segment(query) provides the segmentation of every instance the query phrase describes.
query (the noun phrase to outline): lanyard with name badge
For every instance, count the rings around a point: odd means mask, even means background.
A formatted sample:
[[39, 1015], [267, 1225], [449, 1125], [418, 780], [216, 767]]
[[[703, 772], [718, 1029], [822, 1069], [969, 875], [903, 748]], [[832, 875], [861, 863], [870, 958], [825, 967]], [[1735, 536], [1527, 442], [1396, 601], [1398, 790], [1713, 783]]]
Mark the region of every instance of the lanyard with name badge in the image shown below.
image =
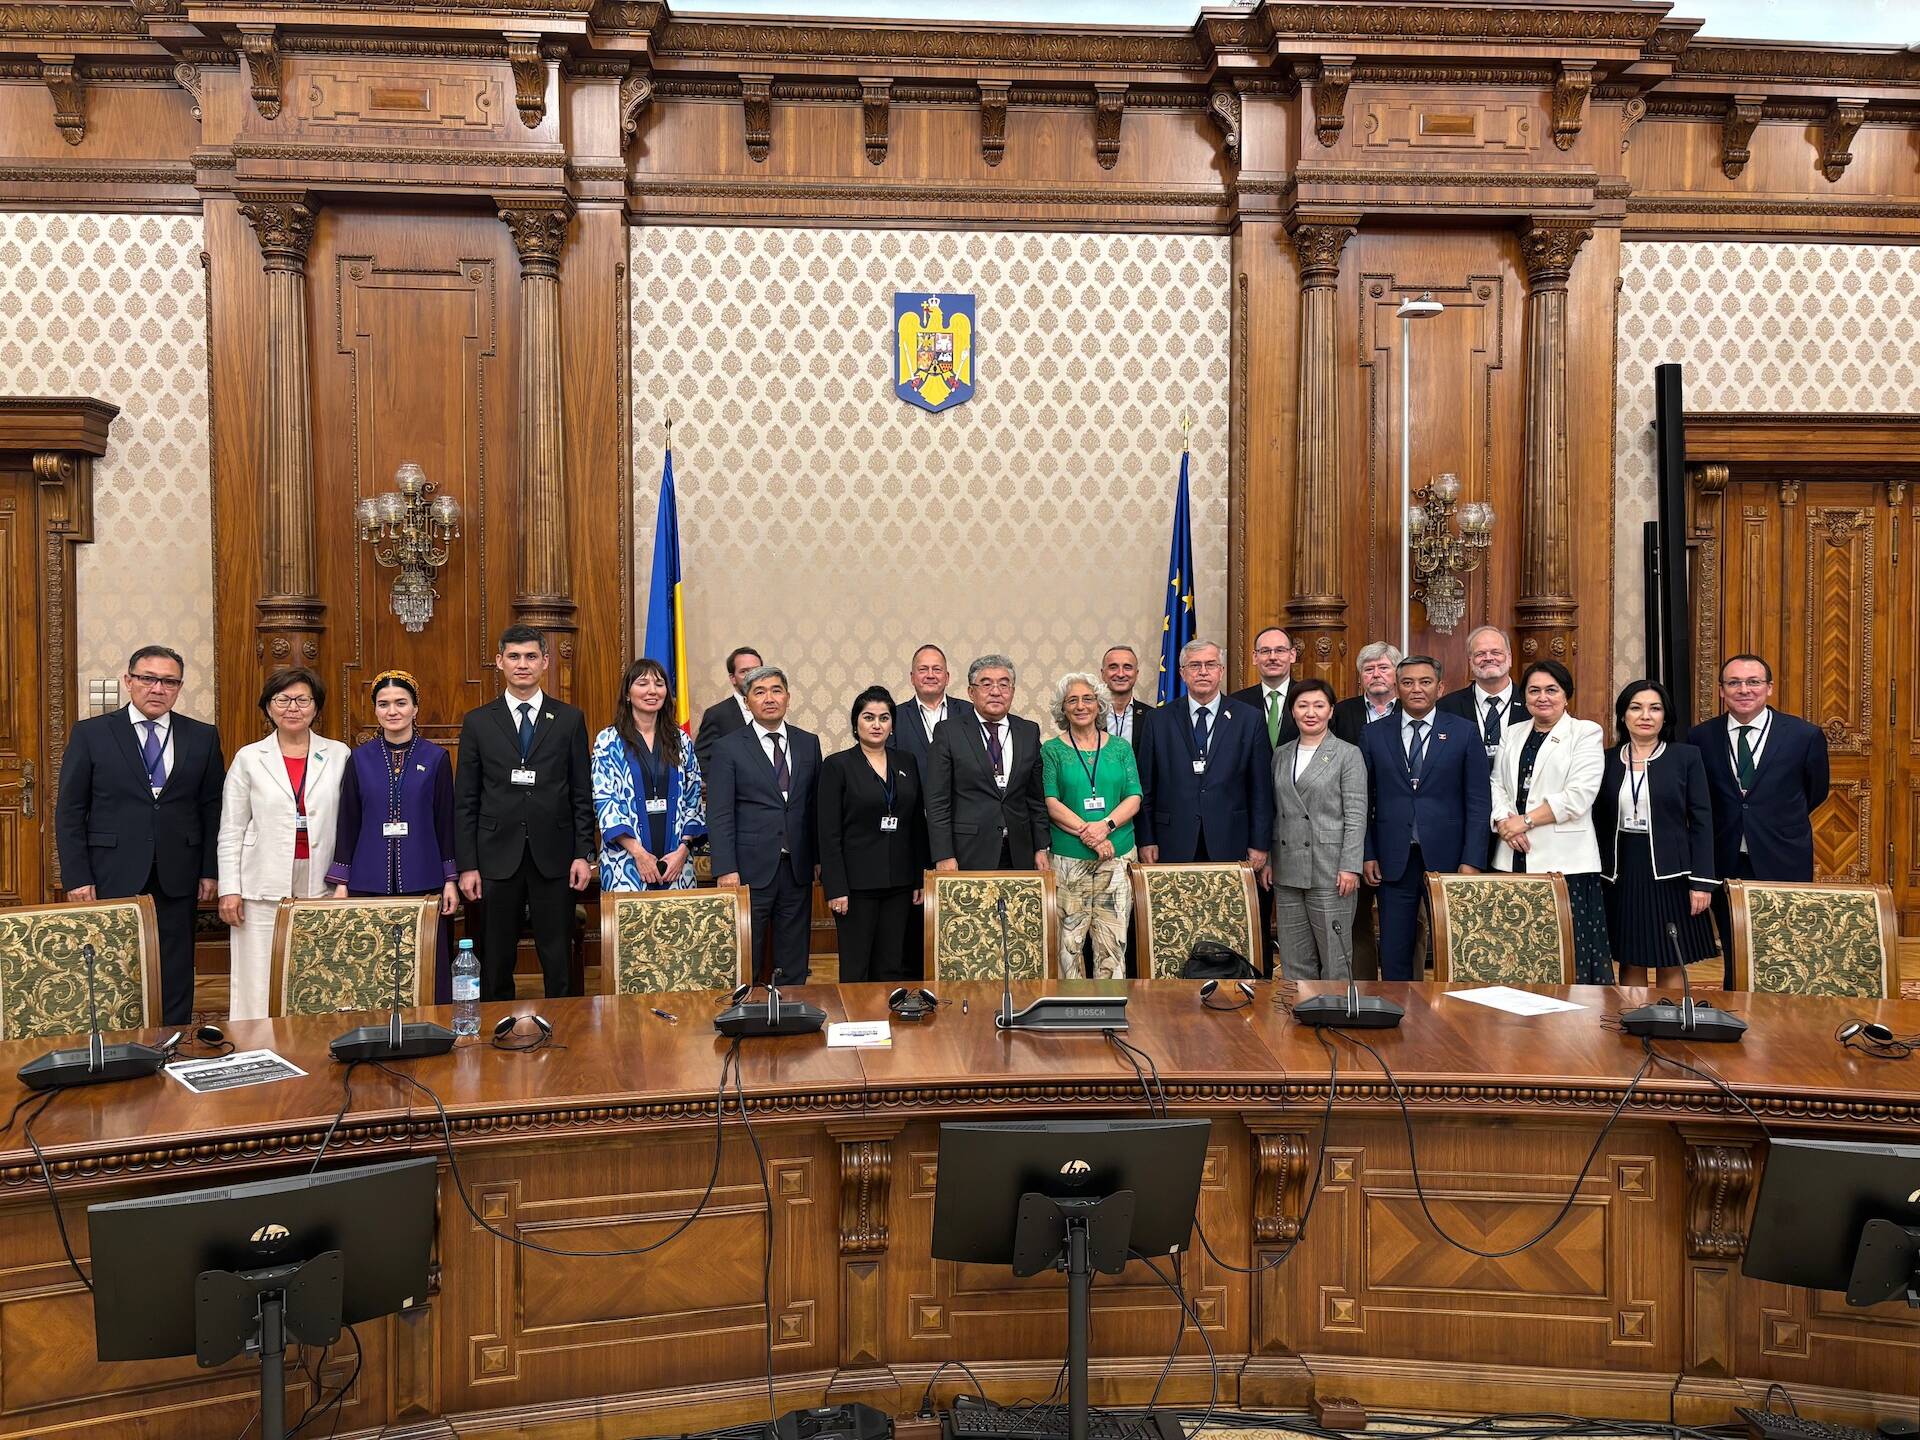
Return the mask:
[[1090, 793], [1082, 800], [1082, 812], [1097, 814], [1106, 811], [1106, 798], [1097, 793], [1097, 772], [1103, 748], [1097, 736], [1090, 765], [1074, 738], [1069, 734], [1068, 739], [1077, 760], [1087, 779]]
[[[1765, 724], [1757, 727], [1759, 735], [1757, 740], [1748, 742], [1757, 774], [1760, 754], [1771, 728], [1771, 711], [1769, 707], [1762, 712], [1765, 716]], [[1737, 785], [1739, 772], [1739, 763], [1735, 736], [1736, 732], [1730, 730], [1725, 738]], [[1742, 794], [1750, 793], [1743, 789]]]
[[899, 827], [899, 819], [896, 813], [896, 791], [895, 776], [889, 755], [888, 764], [884, 767], [883, 782], [885, 797], [885, 812], [880, 819], [879, 828], [882, 833], [896, 832]]
[[[658, 763], [657, 754], [643, 743], [639, 746], [639, 756], [645, 812], [649, 815], [663, 815], [667, 812], [668, 804], [666, 793], [667, 781], [664, 765]], [[662, 793], [655, 795], [656, 784]]]
[[[994, 779], [998, 788], [1005, 791], [1009, 782], [1009, 756], [1011, 735], [1010, 726], [1008, 735], [999, 747], [1001, 752], [1000, 769], [995, 771]], [[991, 733], [997, 740], [999, 722], [989, 722], [982, 720], [981, 725], [983, 740], [991, 758], [992, 745], [985, 738]]]
[[409, 822], [399, 818], [404, 777], [412, 758], [417, 737], [410, 738], [406, 749], [388, 766], [390, 788], [389, 795], [389, 817], [382, 825], [383, 839], [392, 840], [408, 838], [410, 831]]
[[1665, 752], [1665, 745], [1662, 741], [1649, 756], [1636, 781], [1631, 744], [1627, 746], [1625, 760], [1630, 799], [1629, 815], [1623, 828], [1635, 832], [1650, 832], [1650, 817], [1641, 817], [1641, 796], [1645, 789], [1652, 762]]

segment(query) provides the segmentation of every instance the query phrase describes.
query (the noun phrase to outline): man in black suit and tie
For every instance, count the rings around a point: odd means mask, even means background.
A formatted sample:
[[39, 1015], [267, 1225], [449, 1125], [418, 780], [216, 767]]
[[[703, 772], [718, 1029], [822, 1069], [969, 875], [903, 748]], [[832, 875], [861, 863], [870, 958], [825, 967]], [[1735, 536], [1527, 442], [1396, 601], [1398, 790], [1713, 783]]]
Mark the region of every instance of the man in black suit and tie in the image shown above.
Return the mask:
[[1050, 869], [1050, 824], [1046, 808], [1040, 734], [1035, 722], [1009, 715], [1015, 688], [1015, 671], [1010, 658], [991, 653], [970, 662], [967, 688], [974, 712], [969, 718], [951, 718], [934, 733], [925, 785], [930, 849], [937, 870]]
[[806, 984], [809, 972], [812, 888], [817, 878], [817, 792], [823, 757], [816, 735], [785, 724], [790, 697], [786, 674], [777, 667], [760, 666], [745, 673], [745, 693], [753, 721], [717, 743], [706, 779], [707, 816], [713, 868], [718, 884], [749, 886], [757, 979], [767, 974], [781, 986]]
[[911, 660], [910, 677], [914, 698], [895, 705], [892, 747], [913, 754], [922, 777], [927, 773], [932, 737], [941, 723], [950, 718], [970, 718], [974, 713], [972, 705], [965, 699], [948, 696], [947, 689], [951, 679], [946, 657], [940, 647], [929, 643], [916, 650]]
[[745, 675], [764, 664], [759, 653], [750, 647], [739, 647], [731, 652], [726, 662], [731, 690], [726, 697], [710, 706], [703, 712], [695, 734], [694, 750], [704, 775], [709, 766], [713, 749], [720, 739], [746, 726], [752, 718], [745, 698]]
[[1366, 727], [1395, 712], [1398, 702], [1397, 668], [1403, 656], [1399, 648], [1387, 641], [1375, 641], [1361, 648], [1355, 660], [1361, 693], [1336, 702], [1330, 728], [1335, 736], [1357, 746]]
[[[1703, 756], [1713, 810], [1715, 863], [1722, 878], [1807, 883], [1815, 877], [1811, 813], [1826, 799], [1829, 789], [1829, 757], [1825, 733], [1807, 721], [1770, 708], [1774, 680], [1767, 660], [1749, 653], [1726, 659], [1719, 675], [1724, 712], [1694, 727], [1687, 739]], [[1712, 907], [1721, 938], [1725, 987], [1733, 987], [1730, 909], [1725, 885], [1715, 887]]]
[[1297, 726], [1289, 711], [1291, 688], [1290, 669], [1298, 654], [1286, 632], [1278, 627], [1267, 627], [1255, 637], [1253, 654], [1259, 682], [1233, 693], [1230, 698], [1254, 709], [1262, 716], [1269, 753], [1299, 736]]
[[547, 998], [567, 994], [574, 893], [587, 889], [597, 849], [587, 734], [582, 711], [541, 691], [550, 660], [542, 632], [519, 623], [503, 631], [495, 664], [506, 682], [504, 696], [468, 712], [462, 723], [455, 781], [455, 847], [460, 889], [467, 902], [481, 906], [482, 999], [515, 999], [514, 975], [523, 912], [529, 916]]
[[[1102, 657], [1101, 675], [1108, 692], [1109, 711], [1107, 725], [1110, 734], [1127, 741], [1137, 753], [1145, 739], [1144, 728], [1155, 707], [1136, 698], [1139, 664], [1137, 653], [1131, 645], [1119, 644], [1108, 648]], [[1129, 928], [1130, 947], [1132, 933]]]
[[1424, 902], [1428, 872], [1478, 873], [1486, 868], [1490, 843], [1491, 789], [1482, 735], [1461, 717], [1440, 714], [1435, 705], [1441, 692], [1439, 663], [1428, 656], [1408, 656], [1399, 663], [1399, 709], [1394, 720], [1367, 726], [1359, 743], [1369, 770], [1369, 815], [1363, 872], [1366, 882], [1379, 888], [1380, 976], [1388, 981], [1421, 979], [1425, 958], [1415, 954], [1416, 918]]
[[55, 828], [65, 898], [80, 901], [150, 895], [155, 904], [161, 965], [161, 1022], [182, 1025], [191, 1018], [194, 992], [193, 920], [197, 901], [215, 899], [217, 866], [215, 843], [219, 832], [225, 767], [219, 734], [213, 726], [172, 712], [184, 680], [184, 660], [175, 650], [151, 644], [133, 652], [122, 680], [131, 701], [127, 707], [77, 722], [67, 739], [58, 780]]
[[1259, 712], [1219, 693], [1225, 669], [1218, 644], [1196, 638], [1182, 647], [1178, 666], [1188, 693], [1184, 699], [1159, 709], [1149, 727], [1149, 739], [1138, 755], [1144, 801], [1135, 828], [1143, 863], [1246, 863], [1263, 877], [1269, 859], [1274, 813], [1270, 752]]
[[1493, 626], [1480, 626], [1467, 636], [1468, 658], [1473, 684], [1447, 693], [1438, 704], [1439, 711], [1471, 720], [1482, 734], [1484, 749], [1491, 765], [1506, 727], [1529, 718], [1525, 703], [1511, 677], [1511, 646], [1505, 634]]

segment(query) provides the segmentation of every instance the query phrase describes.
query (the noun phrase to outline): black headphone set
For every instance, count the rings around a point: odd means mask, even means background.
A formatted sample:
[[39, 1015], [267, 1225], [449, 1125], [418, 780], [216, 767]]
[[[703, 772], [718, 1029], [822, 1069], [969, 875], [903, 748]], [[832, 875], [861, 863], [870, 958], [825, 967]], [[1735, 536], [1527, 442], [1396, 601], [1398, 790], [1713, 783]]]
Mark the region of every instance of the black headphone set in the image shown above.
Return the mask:
[[[192, 1059], [224, 1056], [234, 1051], [235, 1043], [227, 1038], [221, 1027], [212, 1023], [204, 1023], [193, 1030], [190, 1036], [187, 1031], [175, 1031], [160, 1047], [170, 1060], [175, 1058]], [[206, 1056], [191, 1053], [181, 1054], [184, 1045], [199, 1045], [212, 1053]]]
[[1253, 982], [1244, 979], [1233, 981], [1234, 988], [1242, 998], [1237, 1003], [1223, 1004], [1216, 1003], [1214, 998], [1222, 982], [1217, 979], [1209, 979], [1200, 986], [1199, 993], [1203, 1008], [1228, 1013], [1251, 1007], [1254, 999]]
[[1835, 1033], [1835, 1038], [1844, 1048], [1877, 1058], [1888, 1059], [1906, 1059], [1920, 1049], [1920, 1036], [1897, 1037], [1890, 1028], [1882, 1024], [1854, 1019], [1842, 1024]]
[[904, 1020], [916, 1021], [934, 1013], [942, 1002], [930, 990], [919, 987], [897, 987], [888, 994], [888, 1009], [896, 1016]]
[[[547, 1048], [566, 1048], [555, 1044], [553, 1026], [545, 1017], [538, 1014], [505, 1015], [495, 1024], [490, 1043], [493, 1048], [509, 1052], [524, 1052]], [[514, 1044], [509, 1040], [523, 1020], [531, 1023], [537, 1033]]]

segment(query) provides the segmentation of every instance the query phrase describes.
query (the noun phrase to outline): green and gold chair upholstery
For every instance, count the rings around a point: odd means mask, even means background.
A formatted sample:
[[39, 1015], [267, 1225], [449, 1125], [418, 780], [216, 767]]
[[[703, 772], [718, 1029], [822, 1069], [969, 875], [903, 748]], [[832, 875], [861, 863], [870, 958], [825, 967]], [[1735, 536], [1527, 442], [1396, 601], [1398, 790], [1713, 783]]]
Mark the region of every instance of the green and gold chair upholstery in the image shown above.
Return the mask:
[[1196, 940], [1212, 939], [1247, 957], [1257, 972], [1263, 962], [1259, 930], [1259, 910], [1253, 869], [1245, 864], [1204, 863], [1196, 864], [1135, 864], [1130, 866], [1136, 950], [1143, 973], [1152, 978], [1178, 977]]
[[646, 892], [602, 892], [600, 897], [601, 933], [601, 994], [627, 994], [698, 990], [729, 990], [751, 979], [752, 956], [749, 887], [734, 886]]
[[929, 980], [999, 980], [1001, 976], [1001, 931], [997, 903], [1003, 895], [1007, 902], [1007, 967], [1014, 979], [1043, 979], [1056, 973], [1059, 939], [1059, 917], [1054, 875], [1040, 871], [928, 871], [924, 873], [925, 923], [924, 958]]
[[425, 896], [286, 899], [276, 909], [268, 1001], [270, 1016], [390, 1009], [395, 986], [395, 928], [399, 927], [399, 991], [406, 1007], [432, 1005], [440, 902], [439, 895]]
[[1564, 877], [1558, 874], [1440, 874], [1427, 876], [1437, 980], [1480, 984], [1569, 985], [1576, 983], [1571, 913]]
[[1896, 922], [1891, 892], [1886, 886], [1735, 881], [1729, 884], [1735, 989], [1807, 995], [1886, 998], [1896, 944]]
[[88, 988], [82, 946], [91, 943], [95, 950], [95, 986], [100, 1027], [104, 1030], [142, 1029], [159, 1023], [161, 1000], [156, 914], [150, 896], [21, 907], [0, 913], [0, 1040], [85, 1034], [89, 1029]]

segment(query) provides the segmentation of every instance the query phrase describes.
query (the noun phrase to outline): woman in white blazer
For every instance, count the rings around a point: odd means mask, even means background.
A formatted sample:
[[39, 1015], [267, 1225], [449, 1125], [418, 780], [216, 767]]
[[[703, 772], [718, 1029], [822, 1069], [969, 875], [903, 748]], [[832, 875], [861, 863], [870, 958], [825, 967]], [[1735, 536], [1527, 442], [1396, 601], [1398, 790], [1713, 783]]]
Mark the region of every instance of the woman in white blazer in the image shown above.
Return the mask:
[[1573, 921], [1577, 980], [1584, 984], [1612, 984], [1613, 978], [1599, 850], [1591, 814], [1605, 769], [1604, 735], [1600, 725], [1570, 716], [1567, 708], [1575, 692], [1571, 672], [1554, 660], [1540, 660], [1524, 668], [1518, 683], [1532, 723], [1510, 725], [1503, 736], [1493, 765], [1491, 822], [1499, 840], [1492, 864], [1497, 871], [1563, 874], [1566, 880]]
[[351, 757], [348, 746], [313, 732], [326, 697], [323, 681], [306, 666], [278, 670], [266, 681], [257, 704], [274, 728], [268, 737], [240, 748], [227, 772], [218, 845], [219, 915], [230, 927], [230, 1016], [238, 1020], [267, 1016], [273, 929], [278, 901], [287, 898], [310, 898], [326, 894], [325, 876], [332, 859], [340, 789]]

